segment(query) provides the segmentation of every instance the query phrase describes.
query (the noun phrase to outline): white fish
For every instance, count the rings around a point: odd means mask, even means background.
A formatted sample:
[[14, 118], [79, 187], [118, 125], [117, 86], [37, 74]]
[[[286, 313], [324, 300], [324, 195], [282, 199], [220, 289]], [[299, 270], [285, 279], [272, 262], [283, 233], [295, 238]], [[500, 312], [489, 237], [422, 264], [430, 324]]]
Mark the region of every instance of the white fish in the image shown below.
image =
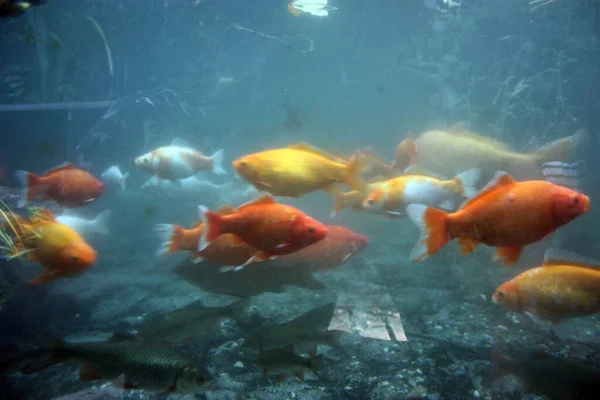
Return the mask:
[[295, 11], [301, 13], [308, 13], [316, 16], [323, 17], [328, 16], [329, 11], [337, 10], [337, 8], [332, 6], [328, 6], [328, 0], [293, 0], [289, 5], [291, 11]]
[[221, 196], [230, 193], [233, 184], [229, 182], [221, 185], [216, 184], [204, 179], [200, 179], [195, 176], [176, 181], [164, 180], [153, 176], [146, 181], [140, 188], [145, 191], [150, 193], [161, 194], [171, 197], [184, 198], [195, 198], [193, 199], [206, 198], [214, 199], [218, 202], [221, 198]]
[[123, 175], [119, 167], [120, 166], [112, 166], [105, 171], [101, 175], [102, 180], [107, 183], [114, 184], [120, 186], [123, 191], [126, 187], [126, 181], [130, 174], [129, 172], [124, 174]]
[[210, 171], [216, 174], [227, 174], [222, 166], [224, 149], [217, 150], [211, 157], [205, 156], [200, 152], [192, 148], [186, 143], [179, 139], [174, 139], [171, 146], [161, 147], [136, 158], [135, 161], [136, 166], [150, 172], [159, 178], [169, 180], [179, 180], [191, 177], [202, 171]]
[[109, 231], [107, 226], [111, 215], [111, 211], [107, 210], [98, 215], [97, 217], [91, 220], [85, 219], [80, 217], [75, 213], [67, 209], [62, 215], [56, 217], [57, 221], [72, 228], [84, 237], [96, 233], [106, 235]]

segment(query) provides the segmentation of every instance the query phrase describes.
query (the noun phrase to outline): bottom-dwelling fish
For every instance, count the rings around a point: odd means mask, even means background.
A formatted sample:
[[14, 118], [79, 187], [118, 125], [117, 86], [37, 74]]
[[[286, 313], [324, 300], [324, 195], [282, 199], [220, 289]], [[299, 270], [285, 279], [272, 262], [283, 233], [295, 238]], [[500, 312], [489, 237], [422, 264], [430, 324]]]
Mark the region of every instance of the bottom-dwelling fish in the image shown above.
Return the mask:
[[600, 311], [600, 262], [584, 258], [576, 254], [562, 250], [550, 249], [546, 251], [543, 265], [526, 271], [497, 288], [492, 298], [493, 302], [516, 312], [523, 312], [531, 316], [557, 323], [566, 318], [590, 315]]
[[327, 227], [299, 210], [293, 207], [277, 203], [273, 197], [268, 194], [256, 200], [245, 204], [235, 209], [231, 213], [224, 215], [210, 211], [203, 208], [207, 226], [206, 233], [202, 235], [198, 249], [200, 252], [220, 236], [227, 233], [238, 235], [242, 241], [255, 248], [262, 251], [264, 259], [279, 255], [290, 254], [324, 239], [327, 234]]
[[269, 350], [265, 351], [261, 349], [259, 354], [259, 358], [255, 363], [262, 371], [264, 375], [278, 374], [280, 380], [283, 380], [289, 376], [294, 375], [304, 381], [306, 370], [311, 370], [316, 376], [318, 368], [318, 357], [315, 349], [309, 353], [309, 357], [305, 357], [297, 354], [294, 350], [293, 345], [289, 345], [283, 348]]
[[74, 230], [68, 226], [58, 222], [50, 211], [42, 209], [38, 209], [33, 211], [29, 219], [24, 219], [9, 211], [5, 212], [0, 210], [0, 216], [4, 220], [0, 229], [1, 250], [10, 258], [28, 256], [29, 260], [41, 264], [47, 271], [29, 282], [33, 284], [42, 284], [59, 277], [72, 277], [82, 273], [93, 266], [97, 258], [97, 252]]
[[480, 177], [480, 169], [471, 169], [458, 174], [454, 179], [444, 180], [436, 177], [423, 175], [403, 175], [386, 181], [370, 193], [363, 201], [362, 207], [365, 211], [396, 216], [404, 216], [407, 205], [414, 204], [421, 204], [431, 206], [438, 206], [445, 209], [455, 210], [465, 198], [471, 197], [477, 193], [477, 187]]
[[573, 190], [544, 181], [533, 181], [517, 182], [504, 172], [497, 172], [494, 178], [481, 192], [463, 204], [459, 210], [454, 213], [447, 213], [432, 207], [418, 204], [408, 205], [407, 210], [409, 216], [421, 230], [421, 236], [411, 253], [411, 260], [420, 261], [439, 251], [453, 238], [459, 238], [462, 254], [470, 254], [479, 243], [498, 248], [496, 256], [506, 264], [513, 264], [518, 260], [524, 246], [541, 240], [557, 229], [567, 224], [588, 211], [590, 207], [590, 198]]
[[26, 363], [21, 365], [20, 372], [27, 374], [34, 373], [56, 364], [66, 362], [74, 362], [80, 365], [80, 377], [81, 381], [106, 380], [115, 380], [124, 374], [124, 389], [142, 389], [157, 392], [191, 394], [200, 392], [209, 388], [211, 383], [211, 378], [205, 369], [190, 357], [178, 350], [167, 345], [139, 341], [130, 335], [122, 334], [108, 342], [89, 342], [77, 343], [65, 342], [59, 339], [45, 339], [41, 345], [41, 352], [40, 357], [34, 357]]

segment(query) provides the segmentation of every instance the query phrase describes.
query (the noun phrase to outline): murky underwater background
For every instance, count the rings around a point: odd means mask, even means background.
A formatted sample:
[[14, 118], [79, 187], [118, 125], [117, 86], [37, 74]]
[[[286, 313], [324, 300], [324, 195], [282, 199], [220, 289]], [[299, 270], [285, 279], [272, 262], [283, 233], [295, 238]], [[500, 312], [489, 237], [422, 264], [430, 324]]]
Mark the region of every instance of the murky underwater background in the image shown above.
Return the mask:
[[[0, 195], [4, 210], [17, 208], [22, 189], [14, 171], [25, 170], [40, 174], [68, 161], [106, 183], [103, 195], [83, 207], [68, 211], [55, 201], [36, 200], [29, 205], [47, 208], [55, 214], [92, 221], [84, 237], [98, 253], [97, 263], [84, 273], [35, 286], [27, 282], [45, 270], [37, 263], [22, 258], [0, 260], [0, 346], [0, 397], [8, 399], [92, 398], [321, 399], [593, 399], [600, 393], [600, 326], [594, 313], [562, 322], [559, 327], [507, 309], [490, 301], [496, 288], [522, 272], [541, 265], [547, 248], [561, 248], [600, 261], [597, 205], [599, 111], [600, 5], [597, 1], [457, 0], [329, 1], [327, 15], [314, 15], [297, 0], [297, 8], [281, 0], [249, 1], [183, 0], [177, 1], [49, 0], [31, 5], [21, 15], [1, 19], [0, 110]], [[463, 257], [456, 242], [418, 264], [408, 257], [420, 231], [409, 218], [396, 219], [345, 209], [332, 218], [333, 197], [323, 189], [297, 198], [277, 196], [277, 201], [298, 208], [323, 224], [347, 227], [335, 247], [341, 255], [303, 253], [298, 261], [269, 260], [226, 272], [211, 262], [192, 263], [187, 251], [158, 257], [161, 240], [156, 224], [178, 224], [189, 229], [197, 223], [199, 204], [215, 210], [224, 205], [238, 206], [258, 195], [231, 163], [244, 155], [305, 142], [338, 156], [361, 151], [377, 153], [388, 165], [395, 161], [396, 147], [411, 134], [416, 138], [431, 130], [453, 132], [458, 129], [483, 146], [520, 155], [534, 154], [560, 138], [579, 138], [569, 159], [549, 161], [579, 162], [576, 189], [591, 198], [591, 210], [538, 243], [529, 245], [512, 268], [492, 261], [493, 249], [483, 246]], [[30, 374], [15, 371], [16, 357], [53, 337], [73, 343], [107, 341], [117, 331], [122, 343], [140, 343], [152, 353], [153, 345], [175, 348], [208, 373], [212, 388], [190, 395], [127, 387], [129, 381], [100, 371], [81, 373], [77, 362], [60, 363]], [[135, 165], [135, 158], [177, 140], [209, 156], [223, 148], [225, 174], [203, 173], [188, 186], [154, 177]], [[438, 156], [435, 174], [453, 178], [460, 161]], [[102, 175], [111, 165], [128, 174], [123, 187]], [[16, 5], [0, 0], [0, 9]], [[104, 212], [105, 221], [93, 220]]]

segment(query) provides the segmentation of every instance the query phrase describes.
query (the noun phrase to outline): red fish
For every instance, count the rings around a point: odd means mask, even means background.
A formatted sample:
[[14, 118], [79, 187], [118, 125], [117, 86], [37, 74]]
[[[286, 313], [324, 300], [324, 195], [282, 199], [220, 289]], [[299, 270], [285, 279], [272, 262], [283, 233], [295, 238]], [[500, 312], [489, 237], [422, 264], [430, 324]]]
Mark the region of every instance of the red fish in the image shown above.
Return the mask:
[[[190, 229], [186, 229], [178, 225], [162, 224], [156, 225], [156, 231], [160, 235], [162, 243], [156, 255], [165, 255], [180, 251], [190, 251], [192, 255], [192, 261], [197, 264], [205, 259], [224, 266], [232, 266], [236, 268], [251, 262], [258, 262], [263, 260], [261, 252], [245, 243], [237, 235], [231, 234], [224, 234], [219, 236], [203, 250], [198, 251], [198, 247], [201, 237], [206, 229], [206, 225], [203, 221], [199, 221], [195, 226]], [[230, 207], [225, 206], [217, 212], [222, 215], [230, 214]]]
[[513, 264], [518, 260], [524, 246], [541, 240], [560, 227], [572, 221], [590, 209], [590, 199], [585, 195], [568, 188], [545, 181], [533, 181], [517, 182], [505, 172], [498, 172], [490, 183], [478, 194], [466, 202], [456, 213], [447, 213], [432, 207], [421, 205], [409, 205], [407, 209], [409, 216], [421, 230], [421, 236], [411, 254], [412, 261], [420, 261], [437, 252], [454, 238], [459, 238], [462, 254], [470, 254], [480, 242], [489, 246], [498, 247], [497, 258], [508, 264]]
[[70, 163], [66, 163], [46, 172], [42, 177], [29, 172], [20, 170], [15, 172], [16, 178], [21, 182], [22, 188], [22, 194], [17, 207], [22, 207], [39, 196], [56, 201], [60, 205], [67, 208], [72, 208], [81, 207], [96, 199], [104, 193], [104, 185], [92, 175], [85, 171], [79, 169]]
[[265, 258], [293, 253], [301, 249], [324, 239], [327, 234], [327, 227], [294, 207], [276, 203], [275, 199], [268, 194], [258, 199], [240, 206], [232, 213], [228, 215], [223, 215], [210, 211], [203, 207], [206, 223], [208, 227], [200, 239], [199, 250], [201, 251], [223, 234], [230, 233], [237, 235], [247, 244], [263, 252]]
[[325, 239], [296, 252], [292, 254], [282, 256], [277, 259], [277, 264], [288, 266], [301, 266], [314, 267], [321, 270], [334, 268], [341, 265], [351, 257], [361, 252], [370, 242], [368, 238], [345, 227], [336, 225], [327, 225], [328, 233]]

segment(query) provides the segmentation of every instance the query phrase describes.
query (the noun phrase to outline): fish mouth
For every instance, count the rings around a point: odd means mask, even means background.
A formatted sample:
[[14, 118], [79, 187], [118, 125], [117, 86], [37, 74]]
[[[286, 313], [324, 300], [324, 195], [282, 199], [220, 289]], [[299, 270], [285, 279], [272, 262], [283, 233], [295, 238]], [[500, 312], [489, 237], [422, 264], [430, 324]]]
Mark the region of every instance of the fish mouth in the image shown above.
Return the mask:
[[498, 304], [498, 301], [496, 296], [495, 293], [492, 297], [492, 303], [497, 304]]

